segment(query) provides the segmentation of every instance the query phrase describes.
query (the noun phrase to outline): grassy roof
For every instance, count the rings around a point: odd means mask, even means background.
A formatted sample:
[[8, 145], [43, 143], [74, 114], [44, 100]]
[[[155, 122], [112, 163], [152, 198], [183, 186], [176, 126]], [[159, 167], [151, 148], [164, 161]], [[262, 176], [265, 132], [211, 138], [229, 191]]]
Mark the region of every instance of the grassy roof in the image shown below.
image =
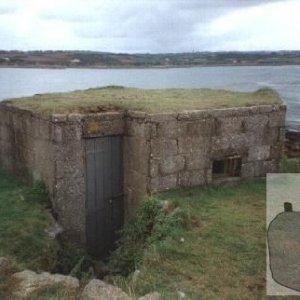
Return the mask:
[[83, 113], [92, 112], [130, 110], [142, 111], [150, 113], [163, 112], [178, 112], [186, 110], [201, 110], [206, 109], [236, 107], [269, 104], [276, 104], [281, 103], [279, 95], [274, 91], [270, 89], [261, 89], [253, 93], [239, 92], [235, 92], [223, 90], [201, 89], [141, 89], [110, 86], [110, 87], [90, 89], [65, 93], [40, 94], [30, 97], [14, 99], [8, 101], [21, 108], [42, 113], [62, 113], [79, 112]]

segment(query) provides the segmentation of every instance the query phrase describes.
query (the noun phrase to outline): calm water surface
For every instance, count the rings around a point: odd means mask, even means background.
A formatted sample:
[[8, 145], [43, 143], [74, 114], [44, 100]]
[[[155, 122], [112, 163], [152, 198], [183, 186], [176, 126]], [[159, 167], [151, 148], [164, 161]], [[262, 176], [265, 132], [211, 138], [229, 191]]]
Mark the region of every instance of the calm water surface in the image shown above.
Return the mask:
[[290, 127], [300, 130], [300, 66], [245, 66], [241, 67], [204, 67], [184, 68], [162, 69], [36, 69], [0, 68], [0, 101], [7, 98], [27, 96], [39, 93], [68, 91], [110, 85], [119, 85], [142, 88], [199, 88], [203, 87], [214, 88], [220, 88], [241, 91], [253, 91], [263, 87], [270, 87], [277, 90], [288, 107], [287, 123]]

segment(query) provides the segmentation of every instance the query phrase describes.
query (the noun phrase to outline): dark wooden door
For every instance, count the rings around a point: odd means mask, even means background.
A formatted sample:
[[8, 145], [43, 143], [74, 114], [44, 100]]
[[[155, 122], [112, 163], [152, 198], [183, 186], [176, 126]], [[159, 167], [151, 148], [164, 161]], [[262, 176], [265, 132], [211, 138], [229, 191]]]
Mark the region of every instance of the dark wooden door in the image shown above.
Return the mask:
[[123, 155], [123, 142], [121, 136], [104, 137], [85, 139], [86, 151], [86, 182], [87, 188], [86, 211], [86, 228], [87, 246], [90, 254], [96, 257], [103, 258], [108, 255], [113, 248], [118, 237], [118, 232], [121, 228], [123, 224], [123, 163], [122, 159]]

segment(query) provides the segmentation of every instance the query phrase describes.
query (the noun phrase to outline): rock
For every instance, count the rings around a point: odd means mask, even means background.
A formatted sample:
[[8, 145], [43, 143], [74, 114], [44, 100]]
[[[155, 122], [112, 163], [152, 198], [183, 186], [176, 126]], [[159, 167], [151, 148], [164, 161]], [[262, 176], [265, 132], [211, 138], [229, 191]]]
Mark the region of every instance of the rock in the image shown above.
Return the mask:
[[8, 259], [4, 257], [0, 257], [0, 276], [4, 275], [6, 273], [9, 268], [10, 264]]
[[185, 293], [181, 291], [177, 291], [177, 292], [179, 299], [182, 299], [186, 297]]
[[159, 300], [160, 298], [160, 293], [156, 292], [152, 292], [152, 293], [147, 294], [137, 299], [140, 300]]
[[18, 280], [20, 282], [16, 286], [16, 288], [13, 293], [14, 296], [22, 298], [27, 296], [36, 291], [56, 285], [60, 285], [66, 289], [75, 289], [79, 288], [79, 280], [76, 278], [59, 274], [52, 274], [45, 272], [38, 274], [32, 271], [28, 270], [24, 270], [24, 271], [13, 274], [12, 277]]
[[97, 279], [93, 279], [86, 285], [82, 293], [81, 298], [81, 299], [88, 300], [108, 300], [106, 299], [113, 300], [130, 300], [131, 298], [124, 292], [119, 288], [109, 284]]

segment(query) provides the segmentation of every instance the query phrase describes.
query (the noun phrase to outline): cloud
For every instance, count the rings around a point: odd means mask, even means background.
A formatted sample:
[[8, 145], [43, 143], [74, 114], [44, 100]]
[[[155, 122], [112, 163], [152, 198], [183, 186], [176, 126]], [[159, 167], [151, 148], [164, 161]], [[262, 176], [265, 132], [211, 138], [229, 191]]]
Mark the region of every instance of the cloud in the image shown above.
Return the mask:
[[59, 21], [76, 23], [85, 22], [91, 22], [99, 20], [99, 13], [101, 10], [101, 6], [106, 2], [98, 2], [94, 0], [79, 1], [77, 0], [66, 0], [62, 1], [55, 0], [46, 2], [46, 7], [38, 12], [39, 18], [49, 21]]
[[15, 13], [17, 11], [18, 7], [16, 4], [17, 3], [11, 2], [0, 2], [0, 15], [3, 15]]
[[[99, 21], [74, 26], [76, 37], [95, 42], [103, 51], [132, 51], [132, 49], [146, 49], [146, 52], [168, 52], [212, 50], [257, 50], [260, 45], [266, 50], [278, 46], [278, 42], [274, 42], [274, 39], [267, 39], [265, 43], [255, 43], [255, 37], [269, 35], [270, 28], [263, 25], [263, 20], [268, 20], [271, 28], [276, 21], [278, 12], [287, 4], [290, 10], [296, 10], [290, 2], [270, 1], [226, 1], [219, 0], [215, 1], [160, 1], [158, 6], [156, 1], [149, 2], [145, 1], [128, 5], [114, 6], [116, 2], [105, 8], [99, 16]], [[296, 36], [295, 28], [290, 34]], [[271, 10], [274, 16], [269, 16]], [[282, 43], [286, 39], [282, 36]], [[251, 31], [251, 40], [248, 38]], [[255, 16], [258, 12], [261, 16]], [[258, 17], [261, 21], [257, 22]]]
[[[170, 52], [220, 50], [294, 49], [299, 47], [298, 34], [300, 27], [298, 19], [300, 4], [298, 0], [280, 0], [272, 1], [254, 0], [250, 1], [242, 0], [217, 0], [213, 1], [207, 0], [151, 0], [101, 0], [57, 0], [47, 1], [25, 0], [1, 0], [0, 8], [0, 48], [7, 49], [74, 49], [121, 52]], [[11, 13], [1, 14], [6, 11]]]
[[270, 50], [300, 49], [300, 41], [297, 37], [297, 33], [300, 29], [300, 21], [299, 16], [300, 10], [299, 1], [292, 0], [275, 3], [271, 3], [249, 8], [241, 9], [237, 11], [231, 12], [212, 21], [205, 26], [205, 31], [202, 27], [198, 28], [198, 35], [199, 39], [206, 40], [210, 38], [215, 44], [210, 46], [212, 50], [255, 50], [259, 49]]
[[147, 45], [147, 52], [177, 52], [176, 46], [183, 43], [187, 45], [190, 34], [194, 30], [194, 26], [199, 23], [202, 23], [211, 18], [207, 13], [197, 11], [193, 8], [181, 7], [182, 1], [162, 1], [158, 3], [155, 1], [143, 1], [128, 5], [117, 5], [115, 1], [100, 12], [98, 21], [90, 22], [74, 26], [76, 35], [80, 38], [91, 40], [92, 38], [108, 52], [107, 44], [116, 52], [116, 44], [111, 42], [111, 38], [116, 38], [119, 47], [123, 42], [122, 51], [128, 51], [129, 48], [133, 49], [135, 44], [137, 49], [143, 48]]

